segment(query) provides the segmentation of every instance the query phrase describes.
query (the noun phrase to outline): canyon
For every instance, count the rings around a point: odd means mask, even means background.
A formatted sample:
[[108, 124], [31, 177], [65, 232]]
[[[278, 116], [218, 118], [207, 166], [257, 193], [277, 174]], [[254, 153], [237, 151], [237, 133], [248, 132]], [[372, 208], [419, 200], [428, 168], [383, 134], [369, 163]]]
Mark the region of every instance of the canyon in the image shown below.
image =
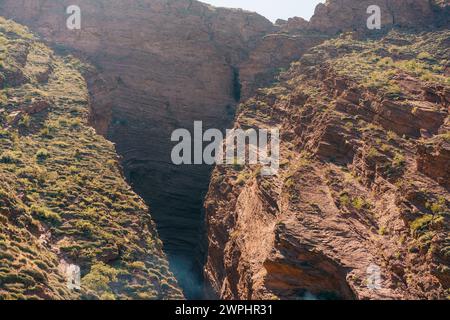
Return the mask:
[[0, 266], [0, 300], [73, 299], [182, 299], [184, 296], [168, 266], [168, 262], [148, 208], [143, 201], [130, 187], [123, 176], [114, 145], [98, 134], [88, 123], [89, 108], [87, 83], [80, 72], [91, 67], [72, 57], [61, 57], [36, 38], [23, 26], [0, 17]]
[[[373, 299], [447, 299], [449, 284], [449, 213], [450, 195], [448, 190], [449, 154], [449, 109], [448, 64], [432, 72], [426, 64], [441, 60], [448, 55], [449, 31], [445, 30], [413, 35], [394, 30], [378, 41], [359, 40], [349, 35], [328, 41], [312, 49], [288, 70], [279, 76], [279, 82], [270, 87], [262, 89], [240, 106], [234, 127], [242, 129], [280, 127], [281, 137], [280, 171], [272, 177], [261, 177], [259, 165], [231, 166], [216, 166], [205, 203], [209, 235], [208, 259], [205, 269], [210, 291], [225, 299]], [[429, 51], [432, 60], [414, 60]], [[403, 43], [402, 50], [396, 52], [398, 43]], [[413, 67], [416, 63], [424, 67], [420, 70]], [[424, 162], [433, 163], [432, 171]]]
[[[354, 90], [358, 80], [335, 77], [334, 70], [317, 68], [327, 60], [312, 48], [348, 32], [354, 32], [356, 44], [370, 35], [366, 27], [367, 7], [375, 4], [381, 7], [383, 28], [374, 36], [382, 36], [393, 26], [419, 32], [448, 28], [448, 7], [445, 2], [421, 0], [356, 1], [334, 0], [319, 5], [310, 21], [294, 18], [274, 24], [258, 14], [236, 9], [215, 8], [197, 1], [183, 0], [105, 1], [80, 0], [75, 3], [81, 8], [82, 20], [81, 30], [67, 30], [65, 8], [75, 1], [17, 0], [0, 0], [0, 15], [27, 26], [58, 53], [71, 53], [94, 67], [83, 71], [89, 93], [90, 123], [98, 133], [114, 143], [127, 181], [149, 206], [173, 272], [188, 298], [203, 298], [206, 278], [206, 296], [231, 299], [300, 298], [310, 293], [321, 298], [443, 298], [448, 275], [437, 270], [446, 264], [446, 257], [433, 259], [400, 251], [400, 256], [415, 261], [417, 268], [406, 272], [395, 262], [383, 267], [383, 272], [402, 275], [389, 282], [392, 287], [377, 295], [365, 290], [362, 278], [369, 262], [377, 262], [386, 255], [390, 244], [405, 235], [409, 225], [402, 226], [401, 214], [413, 203], [416, 211], [430, 213], [424, 203], [438, 203], [442, 197], [448, 200], [448, 150], [445, 140], [420, 144], [417, 159], [418, 172], [412, 170], [411, 181], [419, 175], [422, 186], [431, 190], [432, 195], [422, 194], [420, 205], [414, 202], [414, 186], [402, 191], [392, 189], [393, 182], [374, 183], [380, 176], [375, 164], [366, 158], [366, 149], [351, 148], [344, 139], [366, 143], [365, 137], [342, 136], [345, 124], [309, 109], [301, 111], [291, 108], [315, 104], [331, 104], [346, 117], [360, 116], [365, 121], [395, 132], [400, 125], [407, 128], [395, 134], [416, 138], [424, 128], [430, 136], [447, 131], [448, 108], [447, 87], [425, 87], [404, 75], [404, 79], [397, 79], [403, 90], [413, 88], [427, 93], [415, 98], [419, 115], [412, 120], [395, 102], [362, 89]], [[194, 121], [203, 121], [204, 129], [265, 125], [264, 116], [286, 129], [283, 141], [293, 162], [308, 164], [294, 169], [288, 187], [296, 189], [284, 193], [285, 177], [278, 176], [268, 181], [259, 179], [254, 173], [257, 169], [214, 168], [207, 166], [176, 166], [171, 163], [171, 133], [176, 129], [185, 128], [192, 132]], [[369, 193], [374, 194], [373, 212], [388, 204], [393, 211], [372, 219], [355, 209], [334, 204], [346, 188], [356, 192], [347, 196], [350, 202]], [[361, 47], [343, 39], [325, 48], [329, 58], [335, 59]], [[414, 281], [409, 291], [400, 285], [406, 275], [424, 271], [424, 277]], [[402, 140], [397, 148], [405, 150], [408, 165], [414, 163], [413, 147]], [[388, 36], [384, 42], [404, 47], [415, 40]], [[315, 84], [330, 101], [312, 101], [310, 92]], [[378, 101], [369, 115], [359, 111], [359, 101]], [[390, 241], [377, 233], [388, 232], [391, 224], [397, 233]], [[305, 87], [290, 85], [303, 74], [307, 75]], [[260, 88], [271, 87], [274, 82], [284, 83], [269, 92], [260, 93]], [[388, 117], [399, 114], [400, 123], [391, 123]], [[446, 232], [442, 230], [432, 237], [445, 240]], [[339, 214], [355, 216], [350, 225]], [[345, 188], [338, 182], [345, 178], [352, 180]], [[435, 106], [426, 107], [424, 102], [439, 105], [442, 110], [438, 113]], [[301, 65], [289, 70], [291, 63], [299, 60]], [[404, 191], [409, 203], [397, 195]], [[389, 56], [382, 46], [380, 56]], [[297, 199], [289, 199], [288, 193], [297, 195]], [[378, 194], [385, 202], [374, 201]], [[302, 149], [309, 152], [306, 162]], [[432, 284], [423, 289], [427, 279]], [[236, 108], [241, 103], [249, 108]], [[429, 265], [434, 265], [430, 276]]]
[[57, 49], [66, 50], [86, 59], [95, 66], [97, 71], [86, 76], [90, 93], [91, 123], [97, 131], [115, 143], [127, 178], [132, 186], [150, 205], [173, 270], [180, 280], [189, 282], [183, 287], [193, 287], [193, 291], [200, 291], [201, 275], [206, 240], [202, 213], [203, 197], [207, 190], [211, 168], [207, 166], [176, 166], [171, 164], [170, 156], [173, 145], [170, 140], [171, 133], [177, 128], [185, 128], [192, 131], [194, 120], [202, 120], [204, 127], [225, 129], [231, 125], [236, 104], [241, 97], [249, 96], [258, 83], [269, 83], [278, 68], [289, 66], [290, 61], [300, 57], [303, 50], [319, 42], [321, 38], [292, 36], [288, 34], [277, 34], [279, 29], [262, 16], [244, 11], [215, 8], [193, 1], [137, 1], [133, 4], [122, 1], [77, 1], [82, 13], [82, 30], [67, 30], [65, 8], [74, 1], [0, 1], [0, 14], [28, 26]]

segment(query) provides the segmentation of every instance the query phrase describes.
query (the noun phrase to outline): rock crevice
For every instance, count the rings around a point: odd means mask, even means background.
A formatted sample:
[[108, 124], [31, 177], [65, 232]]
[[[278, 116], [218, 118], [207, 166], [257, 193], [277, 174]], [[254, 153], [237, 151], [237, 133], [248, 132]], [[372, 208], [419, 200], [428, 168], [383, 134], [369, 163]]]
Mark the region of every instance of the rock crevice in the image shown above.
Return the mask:
[[[318, 6], [310, 23], [298, 18], [274, 24], [257, 14], [240, 10], [215, 8], [193, 0], [146, 0], [142, 1], [98, 0], [78, 0], [82, 13], [82, 30], [67, 30], [65, 8], [73, 3], [69, 0], [54, 1], [36, 0], [0, 0], [0, 14], [28, 26], [56, 49], [71, 52], [95, 65], [96, 74], [87, 74], [91, 110], [90, 121], [97, 131], [115, 143], [128, 181], [150, 206], [171, 265], [188, 297], [200, 297], [206, 236], [202, 204], [210, 179], [211, 168], [206, 166], [176, 166], [172, 164], [170, 156], [173, 145], [170, 140], [171, 133], [178, 128], [192, 129], [194, 121], [202, 120], [204, 129], [213, 128], [225, 129], [232, 123], [237, 100], [251, 98], [258, 88], [270, 85], [278, 73], [288, 68], [292, 61], [300, 59], [307, 50], [342, 31], [355, 31], [366, 32], [366, 10], [368, 5], [379, 4], [383, 11], [389, 6], [396, 14], [383, 15], [383, 26], [387, 29], [393, 26], [391, 15], [403, 26], [421, 28], [438, 19], [429, 1], [421, 0], [407, 1], [413, 5], [405, 7], [400, 0], [342, 1], [333, 0]], [[344, 141], [323, 143], [317, 147], [324, 154]], [[422, 166], [432, 176], [438, 174]], [[329, 134], [333, 134], [333, 127], [328, 127]], [[343, 289], [338, 294], [348, 296]], [[221, 230], [215, 230], [221, 238]], [[439, 21], [447, 15], [441, 14]]]

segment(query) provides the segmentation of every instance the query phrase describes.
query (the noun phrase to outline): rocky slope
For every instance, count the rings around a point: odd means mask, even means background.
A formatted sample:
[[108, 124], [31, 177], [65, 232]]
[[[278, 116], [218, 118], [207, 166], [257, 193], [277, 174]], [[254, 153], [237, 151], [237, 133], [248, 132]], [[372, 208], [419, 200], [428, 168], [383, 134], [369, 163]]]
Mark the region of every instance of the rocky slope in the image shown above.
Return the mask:
[[[232, 124], [237, 102], [251, 97], [259, 87], [269, 85], [277, 74], [309, 49], [342, 31], [356, 30], [360, 33], [366, 32], [367, 6], [376, 4], [382, 8], [383, 29], [387, 29], [394, 25], [422, 28], [443, 23], [449, 18], [442, 9], [444, 1], [410, 0], [406, 1], [392, 0], [354, 1], [334, 0], [318, 6], [311, 22], [296, 18], [274, 24], [259, 15], [245, 11], [216, 8], [191, 0], [78, 0], [83, 15], [81, 30], [67, 30], [65, 8], [74, 2], [69, 0], [50, 1], [42, 0], [0, 0], [0, 14], [27, 25], [56, 49], [73, 53], [96, 66], [96, 73], [86, 73], [91, 104], [90, 121], [97, 131], [115, 143], [127, 178], [136, 192], [149, 203], [174, 271], [188, 296], [198, 297], [201, 284], [195, 277], [201, 278], [201, 267], [204, 263], [202, 249], [206, 232], [203, 225], [202, 202], [208, 187], [210, 168], [205, 166], [172, 166], [170, 158], [172, 130], [179, 128], [192, 129], [194, 120], [202, 120], [205, 129], [211, 127], [223, 129]], [[430, 160], [423, 160], [422, 168], [431, 176], [440, 174]], [[437, 146], [423, 146], [423, 159], [432, 158]]]
[[[142, 199], [133, 192], [122, 176], [114, 146], [87, 125], [89, 108], [87, 86], [80, 72], [88, 67], [73, 58], [57, 56], [23, 27], [0, 17], [0, 261], [0, 299], [155, 299], [182, 298], [182, 294], [168, 267], [168, 263], [147, 208]], [[72, 274], [80, 267], [81, 287], [76, 289], [77, 277]]]
[[[227, 299], [301, 299], [306, 298], [375, 299], [444, 299], [449, 297], [450, 279], [449, 205], [450, 139], [449, 123], [450, 91], [449, 55], [450, 34], [448, 29], [417, 35], [395, 31], [378, 40], [360, 40], [350, 33], [315, 47], [279, 77], [279, 84], [259, 90], [256, 95], [241, 105], [235, 123], [237, 129], [280, 127], [281, 134], [281, 170], [274, 177], [261, 177], [259, 166], [219, 166], [215, 169], [205, 204], [208, 225], [209, 247], [205, 274], [212, 294]], [[381, 279], [378, 287], [371, 287], [373, 274], [379, 267]]]
[[[192, 0], [152, 0], [138, 1], [82, 0], [77, 2], [81, 9], [82, 17], [81, 30], [70, 30], [66, 28], [65, 8], [74, 1], [14, 0], [0, 0], [0, 14], [29, 26], [57, 49], [68, 50], [96, 66], [98, 72], [87, 75], [91, 101], [91, 122], [98, 132], [115, 142], [127, 177], [134, 189], [151, 205], [154, 217], [175, 271], [182, 278], [193, 279], [190, 269], [196, 267], [196, 276], [201, 277], [202, 257], [199, 246], [204, 238], [202, 203], [209, 182], [210, 166], [173, 166], [169, 155], [174, 144], [170, 141], [171, 132], [179, 128], [192, 129], [194, 121], [202, 120], [204, 128], [225, 128], [232, 124], [236, 102], [243, 96], [249, 96], [253, 89], [270, 82], [280, 67], [288, 67], [291, 61], [300, 57], [302, 52], [323, 40], [323, 36], [315, 36], [286, 32], [258, 14], [243, 11], [215, 8]], [[197, 285], [183, 282], [184, 287]]]
[[394, 26], [419, 30], [434, 25], [445, 25], [448, 21], [448, 2], [439, 0], [384, 0], [378, 1], [364, 0], [360, 1], [348, 0], [327, 0], [325, 4], [319, 4], [316, 8], [315, 13], [306, 27], [311, 30], [316, 30], [332, 34], [349, 31], [355, 31], [365, 33], [370, 32], [366, 26], [367, 19], [370, 14], [366, 14], [369, 6], [376, 5], [381, 9], [381, 24], [382, 30], [388, 30]]

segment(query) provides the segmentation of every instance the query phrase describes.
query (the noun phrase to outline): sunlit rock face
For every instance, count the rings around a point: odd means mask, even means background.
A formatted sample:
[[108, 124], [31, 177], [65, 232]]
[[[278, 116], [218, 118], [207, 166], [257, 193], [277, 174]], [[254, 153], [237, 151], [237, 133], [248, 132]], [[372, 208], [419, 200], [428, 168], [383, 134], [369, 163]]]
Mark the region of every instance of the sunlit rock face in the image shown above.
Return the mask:
[[169, 264], [147, 206], [124, 179], [114, 145], [96, 133], [88, 123], [89, 107], [87, 84], [80, 70], [92, 67], [70, 56], [60, 56], [34, 36], [23, 26], [0, 16], [0, 258], [2, 267], [0, 273], [0, 300], [46, 299], [50, 300], [85, 299], [183, 299], [182, 292], [169, 268]]
[[98, 132], [106, 136], [115, 143], [122, 160], [125, 174], [135, 190], [141, 194], [149, 204], [175, 271], [182, 270], [191, 279], [191, 270], [201, 278], [202, 255], [199, 246], [203, 241], [204, 233], [201, 206], [208, 185], [210, 166], [173, 166], [169, 155], [174, 144], [170, 140], [171, 132], [178, 128], [191, 129], [195, 120], [202, 120], [204, 128], [226, 128], [233, 119], [235, 106], [239, 98], [255, 88], [255, 81], [264, 82], [271, 78], [279, 66], [288, 66], [293, 59], [298, 58], [303, 46], [310, 46], [314, 39], [295, 39], [287, 35], [264, 38], [266, 34], [276, 33], [278, 28], [262, 16], [240, 10], [216, 9], [195, 1], [180, 0], [174, 1], [157, 0], [147, 1], [105, 1], [81, 0], [76, 2], [81, 10], [81, 30], [68, 30], [66, 9], [74, 1], [6, 0], [0, 2], [0, 14], [25, 24], [59, 50], [65, 50], [87, 59], [97, 67], [96, 74], [87, 74], [91, 104], [91, 122]]
[[[444, 6], [444, 2], [439, 1], [417, 0], [364, 0], [360, 1], [346, 0], [336, 0], [332, 1], [327, 1], [326, 4], [319, 4], [316, 8], [315, 13], [311, 19], [307, 29], [331, 33], [337, 33], [345, 31], [352, 31], [356, 30], [366, 32], [368, 31], [367, 24], [368, 17], [373, 13], [373, 6], [377, 6], [381, 14], [381, 29], [385, 30], [395, 26], [399, 27], [418, 28], [422, 28], [437, 23], [437, 16]], [[444, 15], [438, 17], [444, 19]]]
[[[447, 29], [428, 32], [392, 31], [379, 40], [359, 40], [346, 35], [313, 48], [288, 70], [280, 75], [278, 83], [260, 91], [241, 105], [235, 121], [235, 128], [276, 126], [280, 128], [280, 170], [273, 176], [263, 177], [259, 165], [216, 166], [205, 202], [208, 236], [208, 254], [205, 266], [206, 284], [212, 294], [228, 299], [446, 299], [450, 285], [448, 268], [450, 261], [448, 236], [450, 230], [449, 155], [450, 91], [447, 59], [450, 33]], [[424, 69], [417, 73], [406, 65], [423, 64]], [[387, 77], [376, 83], [372, 81], [381, 73]], [[401, 52], [397, 51], [399, 42], [403, 44]]]
[[[398, 8], [399, 1], [330, 1], [318, 7], [310, 23], [297, 19], [275, 25], [260, 15], [240, 10], [214, 8], [196, 1], [184, 0], [83, 0], [75, 1], [81, 10], [81, 30], [69, 30], [66, 25], [66, 7], [75, 4], [72, 0], [49, 1], [41, 0], [0, 0], [0, 15], [16, 20], [28, 26], [56, 48], [68, 51], [86, 59], [97, 67], [97, 72], [86, 75], [90, 91], [91, 123], [97, 131], [115, 143], [122, 160], [125, 175], [133, 187], [149, 204], [171, 262], [171, 266], [189, 297], [199, 297], [201, 289], [202, 270], [206, 247], [202, 202], [208, 188], [210, 166], [174, 166], [169, 158], [174, 144], [169, 140], [173, 130], [180, 128], [192, 129], [194, 120], [202, 120], [204, 129], [213, 128], [224, 129], [232, 124], [237, 102], [251, 96], [260, 87], [270, 84], [279, 71], [301, 57], [306, 50], [342, 30], [365, 29], [367, 3], [379, 4], [382, 10], [393, 12], [392, 17], [384, 16], [382, 21], [392, 25], [402, 21], [413, 21], [422, 24], [432, 20], [433, 9], [422, 0], [408, 1], [412, 5], [403, 14]], [[343, 296], [348, 293], [344, 287]]]

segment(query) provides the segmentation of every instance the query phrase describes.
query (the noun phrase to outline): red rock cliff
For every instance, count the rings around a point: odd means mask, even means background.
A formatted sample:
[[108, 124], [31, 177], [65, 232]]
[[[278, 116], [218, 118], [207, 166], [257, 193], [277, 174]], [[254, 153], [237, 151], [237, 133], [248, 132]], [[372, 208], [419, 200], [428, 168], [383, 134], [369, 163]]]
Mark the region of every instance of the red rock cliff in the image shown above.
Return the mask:
[[[275, 26], [259, 15], [245, 11], [214, 8], [196, 1], [184, 0], [156, 0], [130, 1], [82, 0], [76, 1], [82, 11], [82, 30], [69, 31], [66, 27], [65, 8], [75, 2], [67, 0], [56, 1], [36, 0], [0, 0], [0, 15], [14, 19], [28, 26], [57, 48], [67, 50], [87, 59], [97, 67], [97, 73], [87, 75], [91, 99], [91, 121], [95, 128], [115, 143], [122, 159], [126, 174], [136, 191], [150, 203], [154, 217], [175, 271], [184, 278], [192, 278], [188, 272], [192, 265], [201, 265], [203, 261], [195, 261], [199, 255], [193, 254], [203, 237], [201, 206], [203, 193], [207, 190], [210, 168], [199, 166], [178, 167], [171, 165], [170, 156], [171, 147], [170, 134], [176, 128], [191, 128], [194, 120], [202, 120], [205, 127], [225, 128], [232, 120], [237, 99], [250, 97], [260, 87], [269, 84], [280, 69], [288, 67], [290, 62], [300, 58], [306, 50], [342, 30], [364, 29], [367, 3], [380, 5], [383, 10], [383, 21], [388, 27], [408, 21], [419, 27], [435, 20], [435, 12], [431, 2], [419, 0], [408, 1], [407, 11], [400, 1], [330, 1], [318, 7], [310, 23], [297, 19]], [[424, 158], [435, 154], [429, 148], [423, 151]], [[348, 288], [344, 286], [343, 293], [348, 294]], [[433, 171], [423, 165], [424, 171]], [[196, 285], [192, 282], [183, 287]]]
[[[171, 165], [170, 155], [173, 144], [169, 141], [172, 131], [179, 128], [191, 129], [195, 120], [203, 120], [204, 127], [225, 128], [233, 119], [235, 103], [241, 96], [249, 96], [256, 83], [268, 83], [280, 67], [287, 67], [293, 59], [298, 59], [303, 51], [323, 39], [279, 33], [280, 29], [261, 16], [240, 10], [214, 8], [196, 1], [185, 0], [107, 1], [82, 0], [78, 1], [2, 0], [0, 4], [0, 15], [25, 24], [58, 49], [75, 53], [96, 66], [96, 72], [87, 75], [91, 102], [91, 122], [98, 132], [115, 142], [127, 175], [135, 190], [150, 203], [162, 238], [174, 266], [189, 270], [195, 257], [192, 253], [203, 238], [201, 208], [203, 195], [207, 190], [210, 168], [201, 166], [178, 167]], [[81, 30], [69, 30], [66, 26], [65, 8], [76, 3], [81, 9]]]
[[205, 204], [208, 225], [209, 247], [205, 273], [211, 292], [225, 299], [330, 299], [447, 299], [450, 285], [449, 224], [449, 119], [450, 93], [447, 62], [449, 31], [445, 30], [415, 35], [393, 31], [379, 41], [361, 41], [346, 35], [313, 48], [279, 78], [279, 84], [262, 90], [240, 106], [235, 126], [242, 129], [279, 127], [281, 136], [281, 168], [273, 177], [260, 177], [261, 166], [219, 166], [215, 169]]

